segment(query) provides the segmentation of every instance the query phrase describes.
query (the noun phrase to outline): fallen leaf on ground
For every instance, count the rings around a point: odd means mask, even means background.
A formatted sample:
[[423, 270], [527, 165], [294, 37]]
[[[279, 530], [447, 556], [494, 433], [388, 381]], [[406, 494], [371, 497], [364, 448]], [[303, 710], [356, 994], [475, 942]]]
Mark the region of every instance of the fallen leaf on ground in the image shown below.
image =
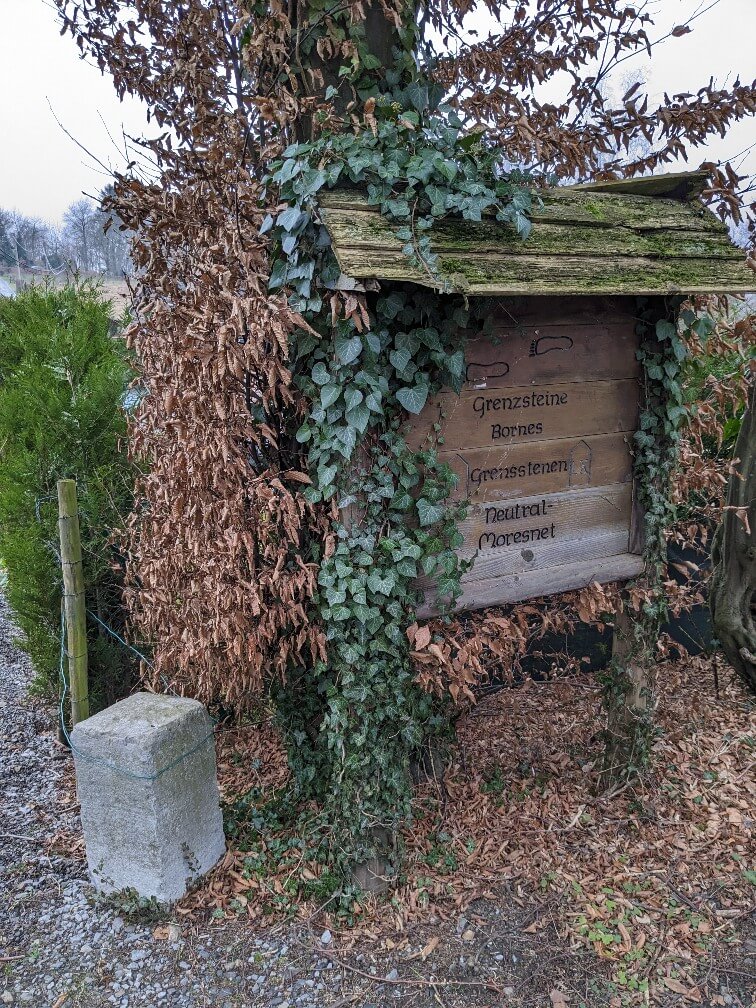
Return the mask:
[[677, 979], [672, 977], [665, 977], [664, 982], [665, 986], [674, 992], [683, 995], [687, 997], [689, 993], [689, 989], [687, 986]]
[[423, 949], [421, 953], [421, 958], [424, 960], [428, 958], [435, 950], [439, 943], [439, 937], [435, 936], [429, 940]]

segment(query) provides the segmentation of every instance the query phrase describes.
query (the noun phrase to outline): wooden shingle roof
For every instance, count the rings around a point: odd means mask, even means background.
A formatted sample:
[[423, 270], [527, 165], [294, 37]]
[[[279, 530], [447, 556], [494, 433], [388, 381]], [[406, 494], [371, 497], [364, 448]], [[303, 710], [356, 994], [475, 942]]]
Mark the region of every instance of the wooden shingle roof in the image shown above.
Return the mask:
[[[746, 264], [744, 252], [730, 241], [726, 226], [697, 199], [708, 177], [701, 171], [543, 190], [540, 195], [544, 204], [532, 213], [533, 231], [524, 242], [511, 225], [489, 218], [477, 223], [449, 218], [434, 224], [430, 242], [439, 259], [441, 275], [458, 291], [481, 296], [495, 295], [732, 293], [756, 291], [756, 273]], [[342, 272], [359, 279], [406, 281], [438, 288], [438, 280], [431, 272], [412, 265], [402, 250], [403, 242], [395, 235], [395, 225], [368, 204], [366, 195], [361, 191], [339, 190], [321, 194], [320, 215], [332, 238], [334, 251]]]

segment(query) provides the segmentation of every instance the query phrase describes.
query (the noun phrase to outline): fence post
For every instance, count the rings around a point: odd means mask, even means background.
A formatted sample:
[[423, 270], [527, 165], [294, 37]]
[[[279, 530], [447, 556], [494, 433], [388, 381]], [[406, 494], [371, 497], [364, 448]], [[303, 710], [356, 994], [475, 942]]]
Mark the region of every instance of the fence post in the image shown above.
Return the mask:
[[86, 609], [76, 482], [69, 478], [57, 482], [59, 514], [59, 528], [61, 560], [64, 590], [64, 603], [71, 702], [71, 721], [73, 726], [89, 717], [87, 636], [86, 631]]

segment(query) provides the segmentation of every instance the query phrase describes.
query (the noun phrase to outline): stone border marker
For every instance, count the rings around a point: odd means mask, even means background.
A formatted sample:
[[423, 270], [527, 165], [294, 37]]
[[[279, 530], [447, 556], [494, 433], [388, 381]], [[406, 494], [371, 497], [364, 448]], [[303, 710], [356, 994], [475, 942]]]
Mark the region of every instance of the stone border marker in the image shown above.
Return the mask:
[[142, 897], [168, 905], [183, 897], [190, 883], [211, 869], [226, 851], [219, 799], [212, 723], [202, 703], [191, 699], [140, 692], [77, 724], [71, 735], [89, 872], [98, 890], [107, 894], [133, 888]]

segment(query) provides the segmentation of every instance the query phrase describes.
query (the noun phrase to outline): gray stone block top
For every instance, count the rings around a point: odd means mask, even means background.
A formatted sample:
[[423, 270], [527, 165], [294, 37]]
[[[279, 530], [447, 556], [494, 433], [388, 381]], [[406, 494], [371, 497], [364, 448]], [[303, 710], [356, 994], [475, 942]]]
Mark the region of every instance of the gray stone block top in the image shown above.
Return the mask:
[[88, 737], [99, 737], [112, 732], [122, 738], [128, 735], [141, 736], [148, 730], [162, 727], [182, 718], [189, 712], [193, 710], [204, 712], [204, 706], [195, 699], [146, 692], [139, 692], [124, 699], [77, 725], [75, 729], [77, 737], [83, 741]]
[[77, 757], [98, 762], [111, 762], [106, 757], [119, 755], [110, 769], [120, 769], [126, 774], [148, 777], [164, 772], [178, 760], [212, 737], [212, 724], [203, 705], [194, 699], [142, 692], [132, 695], [76, 725], [72, 733], [71, 740]]

